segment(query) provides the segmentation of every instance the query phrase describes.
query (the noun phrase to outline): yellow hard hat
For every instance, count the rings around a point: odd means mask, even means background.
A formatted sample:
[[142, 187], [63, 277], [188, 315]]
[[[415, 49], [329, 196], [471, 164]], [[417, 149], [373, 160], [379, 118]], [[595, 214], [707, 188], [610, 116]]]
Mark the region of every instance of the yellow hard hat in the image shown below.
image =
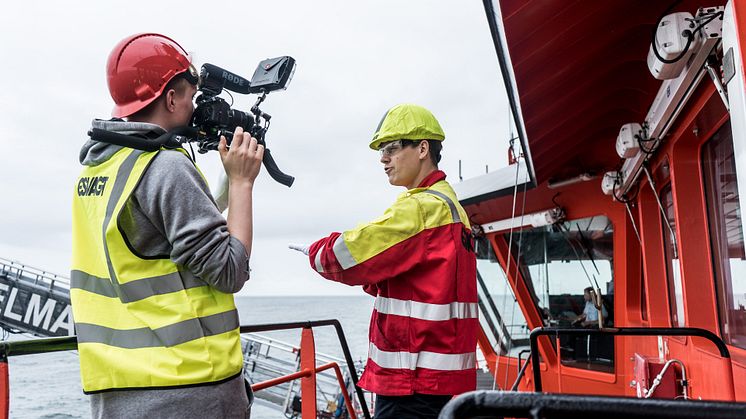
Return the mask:
[[382, 119], [377, 128], [370, 145], [370, 149], [377, 150], [382, 143], [398, 140], [431, 140], [444, 141], [445, 137], [444, 133], [438, 121], [430, 111], [423, 107], [413, 104], [399, 104], [388, 110]]

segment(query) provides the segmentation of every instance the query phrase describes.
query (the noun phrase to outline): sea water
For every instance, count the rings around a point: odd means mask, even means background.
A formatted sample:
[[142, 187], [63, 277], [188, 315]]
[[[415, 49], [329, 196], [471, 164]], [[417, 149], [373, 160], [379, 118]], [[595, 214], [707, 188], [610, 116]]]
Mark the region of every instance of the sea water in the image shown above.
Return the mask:
[[[74, 351], [53, 353], [13, 357], [9, 358], [11, 405], [10, 403], [10, 417], [19, 419], [36, 418], [90, 418], [89, 403], [80, 386], [78, 354]], [[368, 323], [374, 299], [366, 296], [351, 297], [237, 297], [236, 302], [242, 325], [292, 322], [312, 320], [338, 319], [341, 323], [354, 360], [366, 359]], [[314, 329], [314, 333], [317, 352], [343, 357], [334, 327], [321, 327]], [[259, 402], [252, 410], [252, 419], [284, 418], [281, 412]], [[265, 332], [261, 334], [292, 344], [298, 345], [300, 341], [300, 330]]]

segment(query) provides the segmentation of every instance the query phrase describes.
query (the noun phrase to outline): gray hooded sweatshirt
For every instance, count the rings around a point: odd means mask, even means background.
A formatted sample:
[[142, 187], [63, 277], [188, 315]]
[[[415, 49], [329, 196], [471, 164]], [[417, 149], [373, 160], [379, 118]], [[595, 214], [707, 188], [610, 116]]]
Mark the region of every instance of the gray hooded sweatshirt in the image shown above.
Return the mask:
[[[182, 153], [174, 150], [162, 150], [152, 161], [121, 212], [119, 221], [123, 234], [135, 253], [147, 257], [167, 257], [222, 292], [234, 293], [240, 290], [249, 277], [248, 255], [242, 243], [228, 232], [226, 220], [218, 210], [205, 181], [192, 161]], [[241, 375], [224, 383], [170, 389], [109, 391], [90, 395], [93, 418], [248, 418], [248, 401]], [[161, 135], [165, 131], [156, 125], [136, 122], [93, 120], [93, 127], [125, 134]], [[89, 140], [81, 148], [80, 163], [86, 166], [95, 166], [106, 161], [123, 147]]]

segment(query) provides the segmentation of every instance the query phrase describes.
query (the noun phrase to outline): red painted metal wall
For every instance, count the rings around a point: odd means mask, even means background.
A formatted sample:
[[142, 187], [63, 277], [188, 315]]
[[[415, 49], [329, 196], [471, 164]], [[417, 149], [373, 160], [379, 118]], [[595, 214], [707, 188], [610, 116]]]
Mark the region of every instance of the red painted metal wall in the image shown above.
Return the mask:
[[[619, 161], [614, 152], [614, 143], [619, 127], [626, 122], [642, 121], [660, 84], [648, 73], [645, 62], [651, 30], [657, 18], [671, 2], [628, 1], [574, 2], [555, 0], [502, 0], [500, 4], [522, 112], [540, 186], [527, 192], [525, 200], [519, 192], [517, 213], [529, 213], [553, 208], [552, 197], [565, 209], [569, 220], [604, 214], [614, 225], [615, 326], [672, 327], [663, 234], [665, 228], [655, 194], [643, 175], [631, 209], [642, 238], [641, 248], [624, 205], [601, 193], [600, 179], [550, 190], [547, 186], [548, 179], [560, 179], [595, 169], [599, 173], [617, 168]], [[728, 121], [728, 113], [709, 78], [704, 78], [649, 164], [656, 182], [656, 192], [670, 183], [672, 192], [687, 326], [703, 328], [721, 335], [701, 163], [703, 144]], [[746, 350], [730, 346], [733, 363], [722, 360], [711, 342], [696, 338], [662, 338], [660, 348], [658, 338], [616, 337], [615, 373], [609, 374], [561, 366], [548, 341], [540, 345], [545, 391], [596, 394], [636, 395], [636, 389], [630, 385], [634, 377], [634, 357], [636, 353], [654, 357], [678, 358], [686, 364], [691, 398], [746, 400]], [[513, 196], [507, 196], [467, 206], [472, 222], [482, 224], [511, 217]], [[541, 326], [542, 320], [522, 279], [513, 267], [508, 278], [530, 328]], [[746, 44], [746, 0], [733, 1], [741, 46]], [[490, 235], [501, 265], [506, 266], [507, 246], [501, 235]], [[508, 373], [514, 375], [516, 361], [487, 352], [492, 366], [497, 361], [501, 370], [511, 364]], [[698, 7], [718, 5], [685, 0], [676, 9], [694, 12]], [[530, 376], [522, 380], [521, 389], [532, 390]], [[479, 342], [488, 348], [485, 336]], [[731, 367], [735, 385], [730, 384]]]
[[[517, 213], [532, 213], [554, 207], [553, 199], [565, 209], [568, 219], [579, 219], [603, 214], [613, 222], [614, 230], [615, 326], [639, 326], [672, 327], [662, 238], [664, 233], [660, 209], [648, 182], [641, 181], [633, 210], [644, 245], [642, 252], [624, 205], [601, 193], [600, 179], [559, 188], [550, 190], [545, 183], [526, 193], [525, 208], [520, 208], [524, 197], [519, 193]], [[658, 179], [658, 190], [671, 181], [677, 225], [678, 246], [683, 276], [687, 326], [704, 328], [719, 333], [715, 288], [710, 253], [706, 206], [703, 189], [701, 163], [701, 147], [727, 120], [727, 114], [713, 86], [706, 79], [695, 93], [665, 142], [649, 166]], [[635, 389], [630, 385], [634, 377], [634, 353], [657, 357], [659, 352], [657, 338], [616, 337], [615, 374], [609, 374], [559, 365], [548, 341], [541, 345], [545, 391], [570, 393], [636, 395]], [[691, 383], [690, 396], [708, 399], [730, 399], [733, 390], [724, 387], [723, 376], [730, 371], [710, 342], [696, 338], [663, 338], [666, 357], [684, 360]], [[522, 279], [516, 271], [513, 259], [509, 280], [530, 328], [542, 326], [541, 318]], [[466, 211], [483, 222], [509, 218], [512, 211], [512, 195], [489, 202], [492, 213], [487, 214], [481, 204], [469, 206]], [[734, 357], [735, 392], [742, 395], [746, 380], [746, 351], [730, 347]], [[507, 245], [500, 233], [489, 235], [502, 266], [506, 267]], [[647, 320], [643, 320], [641, 304], [641, 265], [646, 279]], [[515, 377], [516, 360], [499, 356], [500, 372], [507, 368], [509, 377]], [[532, 390], [529, 378], [523, 378], [521, 389]], [[491, 353], [487, 360], [494, 364], [496, 356]], [[667, 178], [657, 174], [666, 171], [671, 173]]]

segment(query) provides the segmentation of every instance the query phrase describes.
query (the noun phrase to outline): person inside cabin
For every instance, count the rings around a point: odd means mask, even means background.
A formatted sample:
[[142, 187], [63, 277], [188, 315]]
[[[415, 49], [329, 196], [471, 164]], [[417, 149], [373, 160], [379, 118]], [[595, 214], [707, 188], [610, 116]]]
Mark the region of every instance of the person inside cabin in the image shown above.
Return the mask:
[[379, 124], [368, 147], [380, 152], [380, 159], [390, 185], [406, 188], [381, 217], [350, 230], [332, 233], [308, 246], [289, 246], [307, 254], [311, 267], [326, 279], [357, 286], [376, 298], [370, 323], [368, 360], [359, 386], [376, 394], [375, 418], [437, 418], [439, 412], [452, 396], [476, 389], [476, 339], [479, 327], [476, 276], [476, 259], [469, 221], [444, 173], [438, 169], [444, 133], [439, 123], [430, 111], [415, 104], [399, 104], [388, 110]]
[[[228, 220], [221, 215], [200, 171], [184, 149], [177, 147], [146, 151], [88, 139], [79, 154], [83, 170], [77, 181], [73, 199], [73, 255], [71, 278], [71, 296], [77, 334], [82, 386], [90, 401], [93, 418], [249, 418], [249, 403], [242, 373], [243, 364], [238, 315], [232, 294], [240, 290], [249, 278], [249, 261], [252, 245], [252, 189], [262, 163], [263, 147], [237, 127], [229, 151], [223, 137], [218, 150], [230, 184]], [[112, 120], [94, 120], [92, 127], [149, 141], [190, 122], [194, 108], [193, 101], [199, 78], [187, 52], [175, 41], [161, 34], [146, 33], [126, 37], [111, 50], [106, 68], [109, 91], [115, 103]]]
[[532, 294], [534, 302], [538, 308], [539, 313], [542, 318], [542, 322], [545, 327], [549, 327], [554, 320], [549, 307], [543, 307], [540, 299], [535, 293], [533, 287], [533, 283], [529, 288], [529, 292]]
[[[572, 324], [575, 325], [586, 328], [591, 327], [598, 327], [599, 321], [598, 315], [599, 311], [594, 304], [596, 297], [596, 293], [591, 286], [584, 289], [584, 298], [585, 304], [583, 313], [578, 316]], [[601, 308], [603, 319], [607, 318], [608, 314], [603, 304], [601, 304]]]

